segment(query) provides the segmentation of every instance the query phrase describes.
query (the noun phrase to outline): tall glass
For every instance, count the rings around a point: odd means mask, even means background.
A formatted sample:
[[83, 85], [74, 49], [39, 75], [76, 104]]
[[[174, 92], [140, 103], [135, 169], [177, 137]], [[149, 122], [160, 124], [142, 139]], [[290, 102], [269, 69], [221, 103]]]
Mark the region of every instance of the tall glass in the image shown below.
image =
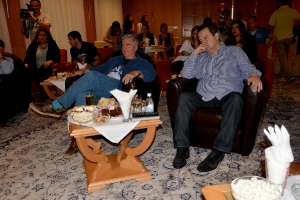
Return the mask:
[[87, 105], [94, 105], [94, 95], [90, 93], [89, 93], [85, 96], [86, 104]]

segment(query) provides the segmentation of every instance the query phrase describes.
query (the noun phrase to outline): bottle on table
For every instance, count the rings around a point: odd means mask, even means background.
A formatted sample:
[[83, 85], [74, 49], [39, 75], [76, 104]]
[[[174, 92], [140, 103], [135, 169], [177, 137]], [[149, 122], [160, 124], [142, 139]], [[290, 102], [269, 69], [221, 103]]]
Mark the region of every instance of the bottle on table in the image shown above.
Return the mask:
[[153, 102], [151, 93], [147, 93], [146, 106], [145, 111], [148, 112], [154, 112], [154, 102]]

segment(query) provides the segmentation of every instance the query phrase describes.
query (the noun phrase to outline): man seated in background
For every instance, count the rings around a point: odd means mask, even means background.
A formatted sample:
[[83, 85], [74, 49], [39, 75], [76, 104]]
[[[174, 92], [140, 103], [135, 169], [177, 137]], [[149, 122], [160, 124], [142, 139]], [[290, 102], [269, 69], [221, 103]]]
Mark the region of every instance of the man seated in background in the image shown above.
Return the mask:
[[4, 50], [5, 46], [3, 41], [1, 39], [0, 42], [0, 74], [11, 74], [14, 68], [13, 59], [9, 57], [4, 57]]
[[[31, 103], [30, 108], [37, 113], [43, 116], [58, 117], [75, 102], [75, 106], [85, 105], [85, 95], [89, 93], [94, 95], [94, 102], [96, 105], [101, 97], [107, 98], [111, 96], [110, 91], [114, 89], [122, 90], [122, 83], [127, 84], [133, 80], [136, 77], [142, 78], [146, 82], [152, 82], [156, 76], [156, 72], [153, 65], [146, 60], [141, 58], [136, 52], [138, 48], [138, 41], [136, 37], [131, 34], [128, 34], [122, 37], [122, 49], [123, 55], [113, 57], [107, 61], [107, 63], [94, 67], [90, 66], [89, 69], [84, 68], [76, 72], [77, 75], [85, 75], [78, 79], [65, 93], [65, 94], [59, 97], [55, 101], [44, 103]], [[70, 146], [63, 158], [69, 158], [75, 156], [78, 150], [74, 137]]]
[[70, 53], [72, 58], [72, 62], [76, 65], [79, 63], [87, 68], [100, 65], [101, 61], [97, 48], [92, 44], [91, 43], [82, 41], [81, 34], [77, 31], [71, 31], [68, 35], [68, 39], [69, 43], [72, 47], [71, 46]]
[[201, 43], [185, 62], [182, 71], [182, 77], [189, 79], [198, 78], [197, 88], [195, 92], [185, 92], [180, 94], [177, 105], [174, 126], [174, 131], [173, 135], [174, 147], [178, 149], [172, 165], [178, 169], [186, 165], [186, 160], [189, 156], [189, 129], [190, 121], [197, 108], [217, 108], [222, 110], [222, 115], [220, 131], [214, 141], [213, 149], [209, 155], [198, 165], [197, 170], [201, 172], [207, 172], [215, 169], [224, 158], [226, 153], [231, 153], [232, 145], [236, 130], [241, 118], [243, 104], [242, 93], [244, 85], [243, 81], [246, 80], [248, 85], [252, 84], [252, 90], [259, 92], [262, 90], [262, 83], [260, 79], [261, 73], [249, 60], [247, 56], [241, 48], [236, 46], [225, 46], [224, 43], [219, 41], [219, 35], [216, 27], [209, 25], [201, 25], [198, 32], [198, 37]]
[[257, 17], [255, 16], [250, 16], [248, 20], [248, 33], [254, 36], [256, 43], [266, 43], [266, 39], [269, 38], [269, 42], [266, 44], [268, 44], [268, 48], [272, 46], [277, 40], [277, 37], [273, 34], [267, 29], [263, 27], [258, 26]]

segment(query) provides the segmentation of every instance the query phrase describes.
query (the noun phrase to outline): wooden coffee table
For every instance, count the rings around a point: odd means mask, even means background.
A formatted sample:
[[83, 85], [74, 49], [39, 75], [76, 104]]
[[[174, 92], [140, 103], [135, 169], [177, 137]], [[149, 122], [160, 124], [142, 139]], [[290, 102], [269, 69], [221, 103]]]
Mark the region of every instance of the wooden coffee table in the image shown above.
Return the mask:
[[64, 94], [64, 91], [63, 91], [54, 85], [52, 82], [48, 81], [44, 81], [40, 83], [41, 87], [42, 85], [47, 95], [50, 99], [55, 100], [57, 99], [57, 96], [56, 96], [51, 92], [49, 87], [55, 87], [56, 89], [56, 95], [57, 93], [59, 97], [60, 96]]
[[69, 128], [70, 132], [70, 136], [75, 137], [78, 146], [80, 151], [84, 157], [83, 162], [87, 178], [86, 184], [88, 192], [94, 192], [100, 190], [107, 184], [133, 179], [144, 182], [152, 180], [152, 177], [138, 156], [147, 151], [150, 146], [153, 142], [156, 134], [156, 128], [163, 122], [159, 120], [149, 120], [145, 121], [140, 121], [133, 130], [147, 129], [145, 137], [141, 143], [136, 147], [132, 148], [127, 146], [132, 134], [132, 130], [120, 143], [120, 150], [118, 154], [107, 155], [104, 151], [101, 150], [102, 143], [98, 141], [95, 141], [90, 137], [101, 134], [92, 127], [85, 127], [75, 124], [70, 123]]
[[[201, 189], [204, 196], [206, 200], [234, 200], [234, 199], [231, 193], [231, 184], [222, 184], [220, 185], [206, 186]], [[291, 163], [290, 169], [289, 176], [298, 175], [300, 174], [300, 163]], [[264, 165], [264, 162], [263, 163]]]

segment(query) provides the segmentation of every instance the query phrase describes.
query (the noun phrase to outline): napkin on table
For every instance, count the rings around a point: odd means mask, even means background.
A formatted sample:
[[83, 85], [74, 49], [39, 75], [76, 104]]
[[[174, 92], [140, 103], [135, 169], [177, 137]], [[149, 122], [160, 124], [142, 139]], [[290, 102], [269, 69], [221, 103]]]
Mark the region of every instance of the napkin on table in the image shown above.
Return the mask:
[[112, 90], [110, 92], [118, 101], [120, 105], [123, 115], [124, 119], [128, 119], [129, 117], [130, 112], [131, 108], [131, 104], [132, 100], [135, 95], [137, 91], [135, 88], [135, 90], [131, 89], [129, 92], [129, 93], [116, 89]]
[[86, 63], [82, 65], [82, 64], [78, 62], [77, 64], [80, 70], [81, 69], [86, 68], [87, 64], [88, 63]]

